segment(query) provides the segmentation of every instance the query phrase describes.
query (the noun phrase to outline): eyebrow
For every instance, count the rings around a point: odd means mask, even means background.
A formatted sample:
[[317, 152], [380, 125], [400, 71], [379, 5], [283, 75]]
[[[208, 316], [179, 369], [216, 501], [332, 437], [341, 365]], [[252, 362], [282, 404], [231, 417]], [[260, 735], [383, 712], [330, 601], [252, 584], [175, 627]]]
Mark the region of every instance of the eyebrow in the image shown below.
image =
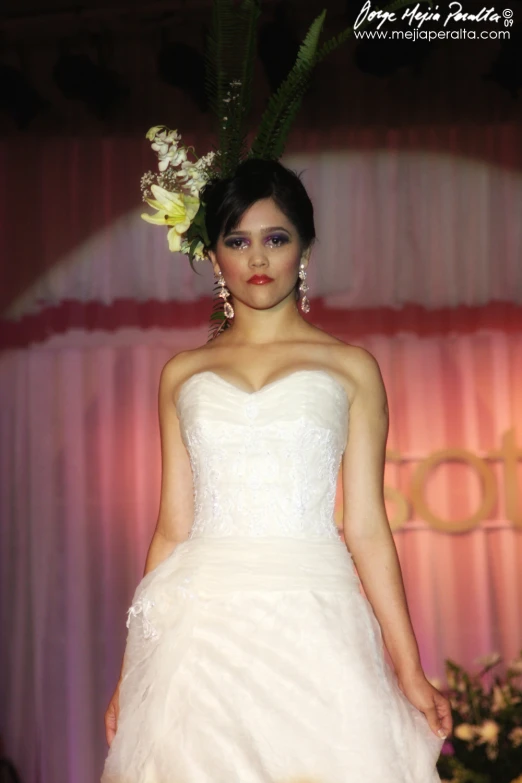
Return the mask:
[[[279, 230], [282, 230], [289, 234], [292, 233], [288, 229], [282, 226], [273, 226], [275, 227], [270, 227], [262, 229], [262, 233], [268, 233]], [[245, 230], [234, 230], [229, 232], [224, 236], [237, 235], [250, 235], [252, 232]]]

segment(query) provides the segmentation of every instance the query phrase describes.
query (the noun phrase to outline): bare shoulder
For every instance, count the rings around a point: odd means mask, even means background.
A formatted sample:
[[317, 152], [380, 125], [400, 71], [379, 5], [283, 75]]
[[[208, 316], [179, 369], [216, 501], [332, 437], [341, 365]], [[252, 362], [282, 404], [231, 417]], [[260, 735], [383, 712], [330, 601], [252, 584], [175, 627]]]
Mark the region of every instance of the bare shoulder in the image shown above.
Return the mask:
[[175, 401], [180, 387], [190, 376], [203, 370], [208, 365], [209, 355], [212, 349], [210, 346], [205, 344], [192, 349], [182, 350], [168, 360], [162, 369], [160, 381], [160, 393], [162, 392]]
[[360, 346], [351, 345], [343, 343], [338, 352], [340, 360], [346, 369], [349, 369], [351, 373], [361, 385], [368, 386], [372, 386], [382, 380], [380, 368], [376, 358], [370, 351]]
[[200, 356], [201, 348], [196, 348], [178, 352], [166, 362], [161, 371], [160, 384], [160, 389], [163, 389], [173, 395], [180, 384], [195, 371], [195, 369], [201, 361]]
[[191, 351], [186, 350], [176, 354], [169, 359], [162, 368], [161, 377], [161, 382], [171, 382], [175, 383], [182, 377], [190, 363], [190, 357]]
[[386, 407], [386, 391], [378, 362], [374, 355], [365, 348], [347, 343], [331, 335], [325, 334], [324, 345], [328, 352], [333, 369], [341, 376], [351, 404], [361, 399], [371, 400]]
[[353, 395], [352, 402], [357, 402], [373, 408], [388, 411], [386, 390], [378, 361], [372, 353], [363, 347], [344, 344], [338, 351], [338, 355], [341, 367], [349, 374], [353, 387]]

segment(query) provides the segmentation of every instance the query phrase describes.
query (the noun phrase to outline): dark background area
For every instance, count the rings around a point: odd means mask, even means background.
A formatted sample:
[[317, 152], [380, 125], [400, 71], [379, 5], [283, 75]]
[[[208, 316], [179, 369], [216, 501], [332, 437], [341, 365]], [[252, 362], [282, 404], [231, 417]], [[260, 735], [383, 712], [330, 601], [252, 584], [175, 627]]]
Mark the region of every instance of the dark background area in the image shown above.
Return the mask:
[[[0, 17], [0, 134], [140, 134], [152, 124], [163, 123], [189, 131], [209, 126], [210, 116], [205, 104], [202, 54], [212, 6], [211, 0], [153, 0], [148, 3], [125, 0], [81, 2], [74, 0], [4, 0]], [[494, 10], [513, 9], [511, 40], [365, 41], [350, 40], [319, 66], [295, 127], [323, 130], [343, 126], [376, 126], [393, 127], [430, 124], [509, 123], [522, 120], [522, 1], [506, 0]], [[260, 32], [254, 115], [260, 115], [270, 90], [283, 78], [311, 21], [324, 8], [328, 8], [323, 40], [351, 25], [362, 6], [362, 0], [263, 0]], [[504, 30], [504, 24], [474, 24], [461, 22], [452, 29]], [[462, 3], [467, 13], [494, 6], [474, 1]], [[441, 22], [424, 24], [425, 29], [443, 29]], [[428, 4], [422, 2], [420, 9], [430, 11]], [[442, 13], [448, 4], [439, 3]]]

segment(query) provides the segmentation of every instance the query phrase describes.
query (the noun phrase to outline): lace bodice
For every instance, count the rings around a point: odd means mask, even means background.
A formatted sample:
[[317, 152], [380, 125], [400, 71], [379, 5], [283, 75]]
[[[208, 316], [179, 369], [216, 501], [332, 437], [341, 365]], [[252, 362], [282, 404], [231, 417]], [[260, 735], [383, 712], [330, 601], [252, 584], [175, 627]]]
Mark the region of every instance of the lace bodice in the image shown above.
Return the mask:
[[266, 385], [256, 392], [246, 392], [210, 370], [197, 373], [182, 384], [177, 404], [182, 436], [188, 452], [193, 474], [195, 515], [189, 536], [260, 536], [337, 537], [334, 510], [337, 477], [348, 434], [349, 405], [345, 389], [331, 374], [321, 370], [297, 371]]

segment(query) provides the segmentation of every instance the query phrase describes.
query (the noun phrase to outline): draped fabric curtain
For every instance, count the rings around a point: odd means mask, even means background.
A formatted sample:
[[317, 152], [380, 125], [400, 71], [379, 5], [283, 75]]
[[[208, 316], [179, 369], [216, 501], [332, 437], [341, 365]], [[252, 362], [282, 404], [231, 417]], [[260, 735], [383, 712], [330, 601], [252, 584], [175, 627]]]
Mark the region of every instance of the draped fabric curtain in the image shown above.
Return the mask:
[[[106, 751], [102, 716], [118, 675], [125, 639], [125, 613], [140, 577], [158, 509], [160, 476], [157, 394], [160, 369], [171, 355], [206, 341], [211, 281], [208, 267], [195, 276], [184, 259], [166, 253], [164, 231], [141, 223], [136, 202], [138, 176], [151, 164], [146, 144], [129, 139], [35, 140], [33, 145], [5, 144], [0, 154], [6, 188], [0, 205], [5, 259], [0, 364], [1, 537], [0, 542], [0, 734], [25, 783], [91, 783], [98, 780]], [[310, 319], [341, 339], [367, 347], [379, 360], [388, 393], [391, 417], [385, 480], [387, 502], [424, 669], [429, 676], [443, 679], [445, 657], [470, 666], [476, 657], [496, 650], [509, 659], [522, 647], [522, 525], [521, 520], [522, 390], [521, 226], [514, 216], [520, 201], [520, 148], [514, 127], [349, 131], [324, 139], [296, 136], [286, 161], [301, 170], [315, 202], [319, 241], [314, 251]], [[206, 150], [207, 140], [192, 138], [198, 149]]]
[[[160, 369], [173, 352], [205, 340], [206, 326], [192, 332], [122, 330], [113, 335], [80, 333], [57, 337], [38, 347], [4, 353], [0, 365], [3, 404], [0, 413], [2, 476], [2, 549], [1, 586], [3, 646], [2, 693], [5, 742], [27, 780], [42, 783], [90, 783], [98, 778], [105, 751], [102, 714], [118, 675], [125, 639], [125, 613], [141, 575], [158, 508], [160, 479], [157, 391]], [[501, 459], [487, 456], [500, 449], [503, 434], [513, 428], [522, 434], [522, 333], [483, 332], [472, 335], [373, 335], [357, 342], [372, 351], [380, 363], [389, 396], [391, 422], [386, 473], [390, 519], [396, 518], [399, 496], [409, 508], [394, 535], [402, 565], [410, 609], [426, 674], [444, 680], [444, 660], [447, 656], [469, 666], [477, 656], [497, 651], [510, 659], [522, 645], [522, 539], [519, 505], [517, 518], [505, 508], [506, 470]], [[415, 507], [411, 478], [416, 468], [438, 449], [464, 447], [494, 472], [495, 504], [488, 515], [465, 532], [453, 533], [436, 530]], [[441, 463], [425, 485], [426, 506], [439, 518], [457, 526], [480, 507], [484, 492], [480, 474], [467, 463]], [[336, 334], [347, 340], [341, 324]]]
[[[330, 308], [399, 307], [411, 301], [430, 308], [484, 304], [492, 300], [522, 303], [522, 223], [519, 217], [522, 198], [522, 148], [518, 126], [338, 130], [328, 135], [296, 134], [283, 161], [301, 173], [315, 205], [317, 237], [309, 273], [312, 297], [325, 297]], [[6, 316], [14, 320], [67, 300], [112, 302], [118, 299], [193, 302], [212, 292], [211, 266], [200, 264], [196, 275], [182, 256], [168, 253], [163, 229], [142, 222], [140, 212], [152, 210], [140, 202], [139, 180], [142, 173], [156, 164], [148, 143], [136, 138], [86, 139], [38, 139], [0, 143], [0, 174], [5, 187], [0, 199], [4, 268], [0, 284], [0, 306]], [[211, 148], [211, 139], [196, 135], [186, 139], [201, 153]]]

